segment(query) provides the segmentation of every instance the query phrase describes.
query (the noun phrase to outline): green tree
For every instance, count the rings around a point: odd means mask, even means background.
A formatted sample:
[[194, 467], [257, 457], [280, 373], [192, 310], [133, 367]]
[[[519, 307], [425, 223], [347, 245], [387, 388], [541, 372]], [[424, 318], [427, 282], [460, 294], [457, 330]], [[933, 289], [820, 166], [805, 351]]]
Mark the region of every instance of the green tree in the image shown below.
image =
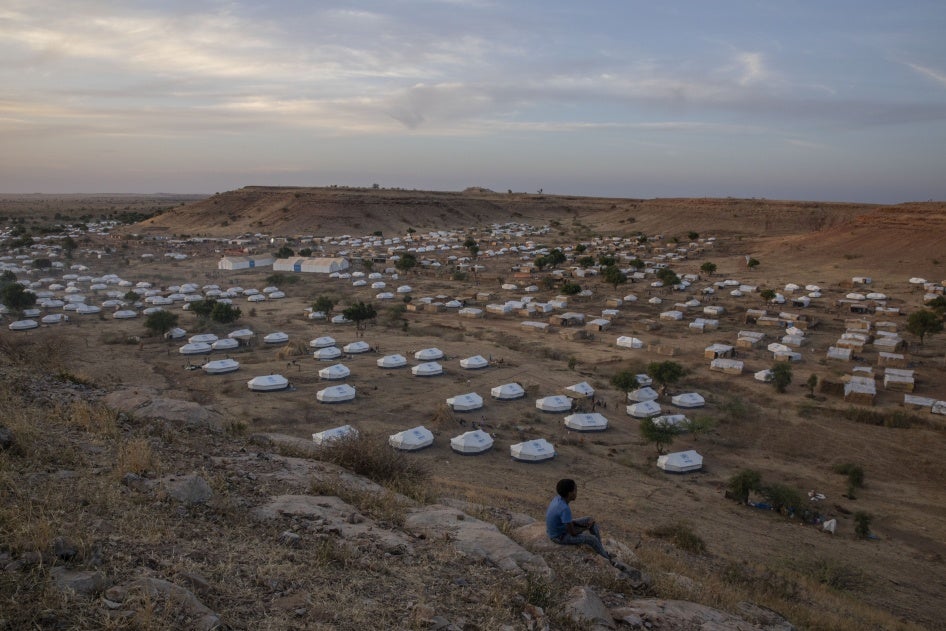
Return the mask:
[[761, 483], [761, 475], [756, 471], [750, 469], [746, 469], [734, 475], [728, 480], [727, 487], [731, 495], [734, 499], [742, 504], [748, 504], [750, 492], [756, 492], [760, 489]]
[[707, 261], [701, 265], [700, 270], [704, 273], [708, 275], [713, 275], [717, 270], [717, 266], [715, 263]]
[[356, 330], [360, 335], [366, 328], [368, 322], [373, 320], [378, 316], [374, 305], [364, 303], [363, 301], [360, 301], [346, 308], [343, 312], [345, 318], [356, 323]]
[[221, 302], [216, 302], [213, 307], [209, 317], [214, 321], [223, 324], [228, 324], [234, 322], [240, 318], [242, 314], [241, 309], [230, 304]]
[[678, 382], [682, 377], [686, 375], [686, 371], [684, 367], [676, 362], [670, 360], [662, 362], [653, 362], [648, 365], [647, 369], [647, 373], [660, 388], [662, 394], [666, 394], [666, 390], [672, 385]]
[[275, 254], [275, 257], [280, 259], [289, 258], [294, 256], [294, 250], [287, 245], [284, 245], [278, 249]]
[[332, 312], [337, 302], [331, 298], [325, 295], [321, 295], [316, 298], [312, 306], [314, 312], [321, 312], [328, 315]]
[[611, 385], [622, 391], [627, 395], [632, 389], [636, 389], [639, 385], [635, 374], [629, 370], [623, 370], [613, 375], [610, 380]]
[[603, 273], [603, 279], [608, 283], [613, 285], [616, 290], [619, 285], [627, 282], [627, 276], [615, 265], [610, 266], [606, 267]]
[[657, 423], [653, 416], [640, 421], [640, 430], [642, 438], [648, 443], [653, 443], [657, 450], [658, 454], [663, 454], [666, 447], [670, 447], [675, 437], [681, 432], [678, 428], [670, 424]]
[[416, 256], [412, 253], [408, 252], [403, 252], [395, 263], [395, 268], [405, 273], [415, 268], [418, 263]]
[[144, 323], [145, 328], [153, 335], [161, 335], [178, 325], [179, 318], [177, 314], [164, 310], [160, 310], [148, 315]]
[[943, 319], [935, 313], [926, 309], [922, 309], [909, 314], [906, 328], [908, 332], [919, 337], [921, 346], [926, 336], [938, 333], [943, 331]]
[[37, 299], [35, 294], [26, 290], [21, 284], [15, 282], [4, 286], [0, 293], [0, 301], [8, 308], [15, 312], [21, 312], [25, 309], [29, 308], [36, 304]]
[[786, 392], [787, 388], [792, 382], [792, 368], [790, 362], [776, 362], [771, 369], [772, 375], [772, 380], [771, 382], [778, 393], [782, 393]]
[[576, 295], [582, 291], [581, 286], [576, 283], [569, 282], [565, 282], [561, 287], [560, 291], [564, 295], [569, 296]]

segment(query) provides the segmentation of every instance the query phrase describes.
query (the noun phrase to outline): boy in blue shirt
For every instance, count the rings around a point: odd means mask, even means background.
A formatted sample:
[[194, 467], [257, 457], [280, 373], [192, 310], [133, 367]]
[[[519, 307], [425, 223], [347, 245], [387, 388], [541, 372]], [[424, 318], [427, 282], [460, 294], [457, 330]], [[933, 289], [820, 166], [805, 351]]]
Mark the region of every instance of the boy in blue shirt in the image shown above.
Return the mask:
[[546, 515], [546, 527], [549, 538], [557, 544], [572, 545], [578, 545], [583, 544], [591, 547], [600, 555], [612, 562], [615, 556], [605, 550], [601, 542], [601, 536], [598, 526], [591, 517], [584, 517], [577, 519], [573, 519], [569, 504], [577, 498], [577, 485], [573, 479], [562, 479], [557, 484], [556, 488], [557, 494], [549, 504]]

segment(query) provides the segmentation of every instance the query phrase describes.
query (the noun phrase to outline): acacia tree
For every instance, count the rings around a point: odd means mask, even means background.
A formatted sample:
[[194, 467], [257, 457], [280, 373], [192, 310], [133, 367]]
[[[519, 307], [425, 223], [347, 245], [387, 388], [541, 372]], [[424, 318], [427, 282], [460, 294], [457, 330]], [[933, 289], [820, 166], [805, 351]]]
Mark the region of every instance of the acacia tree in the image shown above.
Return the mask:
[[921, 346], [924, 342], [924, 338], [928, 335], [938, 333], [943, 331], [943, 320], [937, 313], [924, 309], [911, 313], [908, 319], [906, 328], [910, 333], [919, 337]]
[[373, 305], [364, 303], [363, 301], [360, 301], [346, 308], [343, 312], [345, 318], [354, 322], [356, 326], [356, 330], [360, 337], [367, 326], [368, 321], [374, 320], [377, 316], [377, 311]]

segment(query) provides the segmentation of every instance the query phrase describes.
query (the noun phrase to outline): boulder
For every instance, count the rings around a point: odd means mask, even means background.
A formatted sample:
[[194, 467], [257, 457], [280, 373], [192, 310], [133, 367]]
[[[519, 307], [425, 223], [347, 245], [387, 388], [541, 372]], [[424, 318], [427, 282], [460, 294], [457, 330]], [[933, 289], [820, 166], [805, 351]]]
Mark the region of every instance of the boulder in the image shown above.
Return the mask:
[[405, 528], [417, 531], [440, 538], [448, 538], [457, 550], [470, 556], [486, 560], [503, 570], [516, 574], [528, 572], [551, 577], [551, 571], [543, 558], [530, 552], [500, 532], [496, 526], [474, 518], [457, 509], [442, 505], [431, 505], [410, 512], [405, 521]]

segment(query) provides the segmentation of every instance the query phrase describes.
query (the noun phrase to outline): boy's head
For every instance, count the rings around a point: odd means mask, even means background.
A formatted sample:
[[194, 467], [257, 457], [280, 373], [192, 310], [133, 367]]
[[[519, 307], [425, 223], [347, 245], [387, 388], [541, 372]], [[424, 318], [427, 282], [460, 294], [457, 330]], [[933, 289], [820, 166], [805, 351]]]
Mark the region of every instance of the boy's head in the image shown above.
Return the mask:
[[556, 490], [559, 495], [565, 499], [569, 499], [572, 494], [577, 490], [577, 485], [573, 479], [562, 479], [557, 483]]

